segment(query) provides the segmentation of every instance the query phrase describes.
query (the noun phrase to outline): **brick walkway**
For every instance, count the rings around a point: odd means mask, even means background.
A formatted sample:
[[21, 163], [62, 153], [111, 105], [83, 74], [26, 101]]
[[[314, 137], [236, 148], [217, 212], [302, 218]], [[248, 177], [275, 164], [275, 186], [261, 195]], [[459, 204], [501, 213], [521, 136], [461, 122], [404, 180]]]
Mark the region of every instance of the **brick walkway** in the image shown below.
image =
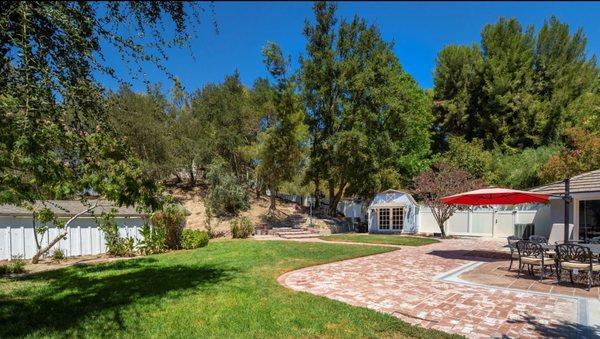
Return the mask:
[[578, 304], [576, 299], [483, 287], [439, 281], [436, 277], [478, 259], [473, 256], [482, 256], [499, 248], [502, 244], [496, 240], [474, 239], [453, 239], [430, 245], [418, 247], [404, 247], [398, 251], [317, 266], [286, 273], [278, 279], [281, 284], [292, 289], [323, 296], [357, 306], [363, 306], [393, 315], [410, 323], [472, 337], [503, 337], [576, 336], [582, 328], [577, 327]]

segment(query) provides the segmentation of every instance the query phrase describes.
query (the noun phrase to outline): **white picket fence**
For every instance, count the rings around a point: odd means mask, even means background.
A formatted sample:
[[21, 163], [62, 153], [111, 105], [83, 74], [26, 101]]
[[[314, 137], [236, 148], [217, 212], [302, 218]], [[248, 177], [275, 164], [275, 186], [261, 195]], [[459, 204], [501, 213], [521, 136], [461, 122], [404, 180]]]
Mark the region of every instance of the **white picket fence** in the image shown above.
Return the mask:
[[[27, 259], [31, 258], [36, 253], [36, 246], [31, 217], [0, 217], [0, 259], [6, 259], [10, 260], [17, 257]], [[76, 220], [72, 223], [68, 230], [67, 236], [59, 241], [53, 248], [50, 253], [56, 249], [61, 249], [64, 254], [69, 257], [105, 253], [106, 249], [104, 234], [99, 229], [94, 218], [87, 218], [83, 217]], [[121, 218], [117, 217], [115, 220], [119, 228], [119, 232], [121, 236], [133, 237], [138, 241], [141, 239], [140, 230], [144, 223], [144, 219], [135, 217]], [[61, 230], [51, 227], [45, 234], [37, 236], [42, 246], [48, 244], [51, 239], [58, 235]]]

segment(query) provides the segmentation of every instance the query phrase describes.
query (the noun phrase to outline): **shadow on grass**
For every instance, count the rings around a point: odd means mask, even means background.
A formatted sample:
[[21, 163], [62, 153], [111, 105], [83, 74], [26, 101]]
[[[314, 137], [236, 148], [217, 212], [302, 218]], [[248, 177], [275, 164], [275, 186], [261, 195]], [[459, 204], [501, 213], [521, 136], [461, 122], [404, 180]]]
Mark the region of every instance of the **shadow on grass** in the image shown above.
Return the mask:
[[180, 265], [160, 266], [155, 258], [143, 259], [122, 261], [112, 264], [77, 267], [41, 273], [13, 280], [16, 282], [27, 281], [36, 285], [41, 282], [42, 287], [32, 287], [18, 290], [8, 295], [0, 293], [0, 338], [25, 336], [29, 334], [50, 331], [64, 331], [78, 328], [83, 320], [90, 316], [105, 317], [109, 313], [112, 317], [106, 325], [118, 330], [123, 328], [123, 320], [119, 309], [130, 304], [158, 301], [153, 299], [164, 297], [175, 298], [193, 289], [230, 279], [234, 272], [209, 265], [195, 265], [186, 266]]
[[[547, 338], [597, 338], [600, 334], [600, 326], [588, 325], [584, 325], [567, 321], [562, 321], [557, 324], [548, 324], [539, 320], [535, 316], [527, 315], [523, 315], [523, 319], [509, 320], [509, 323], [514, 324], [525, 323], [533, 326], [534, 335]], [[503, 336], [503, 338], [508, 338], [508, 336]]]
[[478, 261], [489, 262], [510, 260], [510, 254], [496, 251], [476, 250], [433, 250], [427, 254], [438, 256], [447, 259], [461, 259], [465, 260]]

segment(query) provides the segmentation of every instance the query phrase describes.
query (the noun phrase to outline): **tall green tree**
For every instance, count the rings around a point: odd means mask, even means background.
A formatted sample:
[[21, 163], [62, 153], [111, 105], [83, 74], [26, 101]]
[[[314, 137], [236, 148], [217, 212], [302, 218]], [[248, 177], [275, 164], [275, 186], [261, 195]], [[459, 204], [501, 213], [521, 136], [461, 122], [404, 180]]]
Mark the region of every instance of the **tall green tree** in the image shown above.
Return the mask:
[[335, 12], [337, 7], [335, 3], [321, 2], [315, 2], [313, 8], [315, 16], [315, 25], [306, 20], [303, 34], [307, 38], [306, 57], [300, 56], [300, 68], [301, 85], [311, 140], [310, 151], [310, 161], [306, 175], [307, 179], [314, 182], [316, 205], [319, 206], [321, 180], [329, 180], [332, 160], [332, 152], [333, 138], [340, 120], [340, 111], [339, 102], [342, 88], [341, 83], [339, 61], [336, 49], [336, 21]]
[[146, 174], [156, 180], [161, 180], [171, 174], [173, 155], [171, 151], [171, 136], [169, 128], [172, 124], [172, 120], [167, 113], [168, 102], [158, 86], [149, 89], [148, 93], [134, 93], [130, 87], [123, 85], [118, 91], [109, 95], [108, 122], [117, 134], [123, 137], [126, 144], [142, 162]]
[[338, 203], [345, 194], [369, 197], [378, 190], [403, 185], [427, 166], [430, 149], [430, 133], [431, 115], [428, 109], [430, 104], [428, 98], [415, 82], [402, 68], [392, 49], [393, 45], [383, 40], [376, 26], [369, 26], [363, 19], [356, 17], [349, 21], [343, 20], [337, 27], [335, 16], [335, 5], [316, 3], [314, 7], [316, 22], [313, 26], [307, 22], [305, 29], [307, 55], [301, 59], [301, 78], [311, 136], [311, 161], [308, 174], [318, 188], [321, 178], [327, 178], [330, 213], [335, 215]]
[[599, 77], [595, 57], [589, 58], [585, 55], [586, 39], [581, 29], [570, 35], [568, 26], [551, 16], [535, 35], [533, 27], [523, 28], [517, 20], [501, 18], [497, 23], [485, 26], [481, 32], [481, 46], [447, 46], [438, 54], [436, 70], [434, 74], [434, 112], [436, 121], [434, 132], [439, 143], [438, 151], [445, 151], [450, 135], [462, 136], [468, 141], [477, 138], [482, 140], [486, 149], [491, 150], [497, 147], [507, 151], [550, 145], [559, 141], [566, 127], [577, 125], [581, 119], [577, 111], [592, 111], [596, 96], [592, 88]]
[[276, 209], [276, 193], [279, 185], [283, 182], [292, 180], [296, 172], [301, 169], [307, 134], [307, 128], [304, 122], [305, 117], [296, 90], [296, 84], [293, 78], [289, 76], [289, 62], [285, 58], [279, 46], [273, 43], [268, 43], [263, 50], [265, 64], [271, 76], [274, 80], [276, 90], [274, 100], [275, 113], [267, 128], [260, 137], [260, 141], [258, 157], [259, 164], [258, 169], [259, 176], [264, 180], [271, 193], [270, 212]]

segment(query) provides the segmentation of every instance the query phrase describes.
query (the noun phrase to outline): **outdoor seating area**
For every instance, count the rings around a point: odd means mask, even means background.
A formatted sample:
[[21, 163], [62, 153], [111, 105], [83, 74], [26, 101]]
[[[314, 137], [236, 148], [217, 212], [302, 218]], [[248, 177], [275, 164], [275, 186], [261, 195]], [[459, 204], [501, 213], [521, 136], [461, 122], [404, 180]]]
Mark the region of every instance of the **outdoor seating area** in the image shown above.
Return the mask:
[[[555, 279], [556, 284], [560, 284], [568, 277], [568, 281], [573, 284], [577, 281], [584, 282], [583, 286], [589, 291], [596, 281], [595, 280], [600, 274], [600, 244], [597, 243], [597, 239], [593, 239], [588, 243], [561, 243], [549, 244], [546, 237], [540, 236], [532, 236], [526, 240], [513, 236], [509, 236], [507, 240], [511, 255], [510, 263], [508, 270], [511, 270], [514, 261], [518, 260], [518, 269], [517, 279], [521, 277], [525, 273], [533, 277], [537, 277], [541, 281], [545, 279]], [[574, 281], [574, 274], [576, 278]]]

